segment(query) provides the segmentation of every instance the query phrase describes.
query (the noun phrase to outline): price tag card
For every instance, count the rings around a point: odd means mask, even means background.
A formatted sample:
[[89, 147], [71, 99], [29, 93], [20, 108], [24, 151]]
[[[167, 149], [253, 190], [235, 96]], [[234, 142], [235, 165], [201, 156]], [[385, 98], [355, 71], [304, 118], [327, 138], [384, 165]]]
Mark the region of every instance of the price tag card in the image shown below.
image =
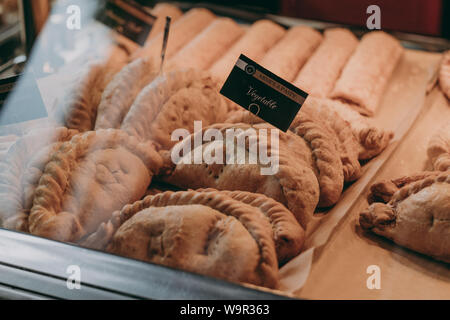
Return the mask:
[[141, 46], [143, 46], [149, 34], [156, 19], [156, 17], [147, 12], [144, 7], [132, 0], [107, 0], [105, 5], [96, 15], [95, 19]]
[[269, 123], [286, 132], [306, 99], [308, 94], [264, 68], [244, 55], [241, 54], [221, 90], [220, 93], [231, 100], [259, 117]]

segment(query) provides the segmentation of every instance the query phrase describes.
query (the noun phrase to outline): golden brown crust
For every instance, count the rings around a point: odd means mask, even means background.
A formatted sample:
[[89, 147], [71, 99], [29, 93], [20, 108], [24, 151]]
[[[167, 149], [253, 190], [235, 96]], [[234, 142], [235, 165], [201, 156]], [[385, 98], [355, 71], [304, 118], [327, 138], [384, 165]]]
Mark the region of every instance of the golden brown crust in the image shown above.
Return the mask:
[[228, 48], [237, 40], [241, 37], [245, 30], [237, 23], [233, 19], [222, 17], [221, 18], [217, 18], [191, 41], [177, 52], [167, 63], [165, 70], [172, 70], [192, 68], [203, 70], [207, 70], [217, 59], [221, 57]]
[[[372, 124], [370, 119], [362, 116], [356, 111], [351, 108], [349, 104], [336, 100], [309, 97], [302, 108], [304, 110], [318, 109], [321, 114], [321, 118], [328, 119], [327, 123], [332, 127], [347, 150], [346, 155], [352, 155], [352, 165], [355, 166], [355, 161], [360, 160], [367, 160], [376, 156], [382, 152], [387, 146], [393, 137], [393, 133], [379, 128]], [[354, 137], [350, 134], [349, 125]], [[335, 112], [339, 117], [335, 118]]]
[[[327, 146], [328, 150], [335, 149], [341, 161], [341, 165], [337, 164], [337, 166], [342, 166], [344, 181], [348, 182], [357, 180], [361, 175], [361, 166], [358, 160], [359, 157], [366, 157], [369, 153], [364, 145], [368, 146], [373, 145], [370, 154], [376, 154], [384, 149], [387, 145], [378, 141], [374, 141], [373, 136], [378, 137], [379, 130], [374, 131], [372, 126], [369, 132], [371, 133], [366, 143], [365, 139], [360, 139], [360, 133], [365, 127], [353, 130], [349, 123], [340, 116], [335, 107], [330, 104], [331, 100], [325, 99], [319, 99], [309, 96], [305, 103], [302, 107], [291, 125], [290, 130], [294, 131], [298, 124], [302, 122], [306, 117], [311, 126], [318, 128], [324, 135], [328, 135], [326, 146], [333, 142], [335, 146]], [[241, 108], [229, 113], [226, 123], [244, 123], [255, 124], [262, 123], [263, 120], [246, 110]], [[362, 134], [361, 137], [368, 136]], [[384, 134], [380, 137], [384, 139]], [[333, 159], [333, 163], [337, 162]], [[359, 117], [361, 116], [355, 112]]]
[[82, 72], [72, 86], [65, 95], [57, 111], [56, 116], [62, 118], [56, 120], [63, 120], [65, 126], [71, 129], [75, 129], [81, 132], [92, 130], [95, 125], [97, 110], [104, 89], [114, 76], [125, 65], [128, 58], [127, 54], [120, 46], [113, 46], [110, 54], [106, 61], [97, 61], [90, 64], [87, 69]]
[[450, 122], [449, 122], [437, 131], [432, 137], [429, 142], [427, 150], [427, 154], [431, 161], [435, 170], [441, 171], [445, 171], [450, 169]]
[[[351, 102], [353, 107], [359, 112], [364, 115], [373, 116], [380, 101], [384, 90], [392, 73], [404, 50], [398, 40], [388, 34], [381, 31], [373, 31], [363, 36], [355, 51], [345, 66], [340, 77], [336, 83], [330, 97]], [[373, 54], [376, 50], [377, 54]]]
[[[266, 147], [271, 153], [272, 158], [278, 157], [278, 171], [272, 175], [261, 175], [261, 168], [265, 167], [259, 162], [255, 164], [246, 163], [242, 164], [227, 163], [223, 164], [185, 164], [183, 159], [176, 165], [168, 166], [161, 177], [165, 181], [185, 189], [212, 188], [223, 190], [237, 190], [261, 193], [285, 205], [296, 217], [304, 229], [312, 217], [319, 198], [319, 185], [313, 169], [313, 161], [311, 153], [305, 141], [292, 133], [279, 132], [279, 149], [272, 148], [270, 140], [270, 129], [279, 130], [265, 124], [251, 126], [247, 124], [215, 124], [192, 135], [176, 145], [177, 150], [182, 150], [186, 144], [194, 146], [195, 136], [202, 135], [210, 128], [218, 129], [225, 137], [227, 129], [241, 130], [234, 142], [236, 146], [232, 149], [237, 150], [236, 144], [240, 137], [245, 139], [247, 152], [249, 147], [248, 142], [248, 136], [258, 133], [260, 129], [269, 129]], [[230, 153], [226, 145], [226, 140], [203, 143], [204, 158], [208, 157], [208, 147], [216, 148], [216, 144], [220, 144], [225, 153]], [[191, 157], [192, 153], [182, 156]]]
[[[374, 232], [391, 240], [400, 245], [446, 262], [450, 262], [450, 222], [450, 171], [431, 174], [425, 174], [421, 180], [418, 175], [410, 179], [402, 179], [396, 182], [405, 185], [395, 192], [387, 204], [376, 202], [371, 204], [368, 209], [362, 212], [360, 216], [360, 225], [365, 229]], [[415, 181], [407, 181], [418, 179]]]
[[231, 71], [240, 54], [244, 54], [253, 60], [259, 63], [266, 53], [284, 36], [286, 32], [284, 28], [270, 20], [262, 19], [252, 24], [247, 30], [245, 34], [226, 51], [210, 68], [211, 74], [223, 84]]
[[[212, 23], [216, 16], [210, 11], [204, 8], [192, 8], [184, 14], [174, 23], [171, 26], [168, 38], [166, 51], [165, 55], [166, 59], [169, 59], [177, 53], [180, 49], [191, 41], [196, 36], [210, 24]], [[160, 33], [147, 42], [146, 42], [145, 46], [132, 55], [131, 60], [144, 57], [153, 59], [158, 62], [158, 69], [160, 66], [161, 45], [164, 37], [163, 31]]]
[[52, 156], [51, 160], [47, 165], [36, 189], [33, 206], [30, 213], [29, 222], [30, 233], [62, 241], [76, 241], [87, 233], [94, 231], [101, 222], [107, 220], [113, 211], [142, 197], [153, 176], [158, 170], [163, 162], [151, 143], [140, 143], [134, 138], [119, 130], [108, 129], [88, 132], [75, 136], [72, 140], [61, 145], [60, 149]]
[[138, 93], [158, 75], [158, 70], [153, 60], [143, 58], [139, 58], [125, 66], [116, 74], [112, 80], [106, 87], [102, 95], [98, 108], [95, 125], [95, 129], [119, 128]]
[[201, 205], [211, 208], [225, 215], [235, 217], [248, 231], [259, 247], [259, 261], [253, 277], [252, 283], [272, 287], [277, 287], [277, 274], [278, 268], [271, 227], [267, 220], [259, 212], [249, 205], [244, 204], [218, 192], [201, 192], [189, 191], [171, 192], [170, 191], [151, 196], [147, 196], [142, 200], [126, 206], [119, 212], [115, 212], [112, 217], [108, 222], [101, 225], [96, 233], [92, 234], [82, 245], [101, 249], [107, 246], [107, 250], [114, 252], [117, 245], [111, 240], [122, 225], [138, 213], [148, 208], [178, 206]]
[[171, 23], [173, 23], [179, 19], [184, 13], [177, 7], [171, 4], [162, 2], [163, 3], [157, 3], [151, 10], [151, 14], [157, 17], [146, 40], [146, 44], [150, 43], [151, 40], [163, 32], [165, 27], [166, 21], [167, 16], [171, 17]]
[[[261, 61], [261, 65], [273, 73], [287, 81], [292, 82], [298, 73], [322, 41], [322, 34], [313, 28], [303, 25], [290, 27], [285, 34], [264, 56]], [[303, 87], [296, 84], [295, 85], [306, 91]]]
[[224, 99], [218, 92], [218, 85], [207, 72], [191, 69], [172, 72], [158, 78], [142, 90], [131, 107], [123, 122], [121, 128], [142, 141], [151, 140], [159, 144], [162, 149], [170, 149], [176, 142], [171, 139], [172, 132], [177, 129], [182, 128], [192, 132], [194, 128], [194, 121], [202, 121], [203, 126], [222, 121], [225, 116], [226, 108]]
[[376, 156], [382, 152], [387, 146], [392, 139], [394, 135], [392, 131], [385, 131], [380, 129], [373, 126], [369, 126], [371, 127], [363, 128], [357, 133], [357, 137], [361, 147], [360, 149], [359, 156], [359, 160], [367, 160], [372, 158]]
[[290, 130], [304, 139], [308, 144], [312, 152], [317, 173], [317, 178], [319, 182], [320, 190], [319, 207], [327, 207], [336, 203], [339, 199], [342, 192], [344, 180], [343, 167], [339, 154], [336, 149], [337, 142], [334, 134], [322, 126], [318, 119], [311, 116], [308, 113], [304, 112], [297, 117], [291, 125]]
[[[307, 142], [314, 159], [314, 167], [320, 187], [320, 192], [319, 207], [325, 207], [330, 206], [336, 203], [339, 199], [343, 188], [344, 178], [348, 181], [356, 179], [360, 173], [360, 166], [356, 156], [351, 157], [346, 152], [347, 143], [338, 141], [336, 135], [337, 133], [343, 139], [348, 140], [353, 134], [347, 135], [338, 128], [339, 123], [335, 117], [329, 121], [324, 120], [329, 114], [325, 112], [322, 114], [315, 109], [307, 107], [308, 111], [302, 108], [290, 126], [290, 130]], [[235, 123], [235, 121], [242, 121], [246, 123], [261, 123], [262, 120], [249, 112], [245, 110], [240, 110], [231, 114], [226, 122]], [[343, 123], [347, 128], [350, 131], [347, 124]], [[328, 125], [334, 123], [332, 128]], [[337, 129], [336, 133], [333, 129]]]
[[314, 52], [300, 71], [293, 82], [294, 85], [300, 88], [312, 96], [321, 97], [327, 97], [333, 88], [345, 65], [358, 44], [358, 40], [350, 30], [342, 28], [331, 28], [324, 31], [323, 35], [323, 40], [318, 48]]
[[44, 129], [34, 130], [17, 140], [11, 147], [5, 159], [0, 162], [0, 226], [10, 229], [28, 232], [28, 217], [32, 204], [35, 189], [42, 174], [43, 169], [48, 161], [51, 155], [64, 141], [68, 141], [79, 132], [62, 127], [58, 128]]
[[450, 183], [450, 171], [440, 173], [436, 176], [432, 174], [428, 175], [424, 175], [424, 178], [413, 182], [408, 184], [407, 184], [396, 193], [392, 197], [391, 201], [394, 205], [417, 193], [423, 189], [435, 183], [443, 183], [447, 184]]
[[401, 188], [413, 182], [417, 181], [422, 180], [429, 177], [436, 177], [440, 172], [431, 171], [429, 172], [422, 172], [408, 176], [403, 177], [391, 180], [384, 180], [374, 183], [370, 188], [370, 192], [367, 198], [369, 203], [378, 202], [387, 203], [391, 200], [393, 195]]
[[189, 205], [157, 207], [152, 207], [141, 211], [125, 222], [114, 235], [107, 251], [111, 253], [162, 265], [236, 282], [242, 282], [260, 285], [265, 285], [257, 271], [259, 263], [259, 246], [242, 224], [234, 217], [225, 215], [206, 206], [193, 204]]
[[356, 140], [348, 123], [344, 120], [335, 112], [328, 107], [324, 100], [309, 97], [295, 119], [291, 127], [295, 127], [295, 123], [305, 117], [309, 118], [326, 131], [330, 132], [334, 137], [333, 141], [341, 160], [344, 178], [344, 181], [353, 181], [357, 179], [361, 176], [361, 167], [358, 158], [358, 152], [359, 148], [357, 140]]
[[304, 230], [297, 222], [294, 215], [284, 206], [278, 202], [261, 194], [242, 191], [220, 191], [211, 188], [209, 189], [197, 189], [196, 192], [218, 192], [226, 195], [234, 199], [252, 206], [259, 209], [268, 219], [272, 226], [275, 245], [278, 260], [280, 264], [288, 261], [299, 254], [302, 248], [305, 236]]

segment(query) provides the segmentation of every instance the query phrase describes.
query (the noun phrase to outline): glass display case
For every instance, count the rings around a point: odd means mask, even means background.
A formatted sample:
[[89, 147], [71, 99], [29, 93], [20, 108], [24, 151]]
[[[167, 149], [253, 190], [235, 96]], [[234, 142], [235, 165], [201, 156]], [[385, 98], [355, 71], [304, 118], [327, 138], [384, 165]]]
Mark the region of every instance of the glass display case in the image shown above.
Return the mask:
[[[445, 38], [285, 16], [286, 1], [268, 7], [226, 6], [216, 3], [124, 1], [2, 1], [0, 5], [0, 297], [30, 299], [374, 299], [430, 298], [448, 299], [450, 248], [448, 220], [449, 143], [450, 42]], [[274, 127], [264, 115], [264, 107], [281, 115], [287, 129]], [[228, 80], [241, 99], [231, 101], [222, 88]], [[414, 207], [411, 203], [420, 203], [419, 193], [440, 199]], [[426, 218], [441, 227], [421, 229]], [[292, 100], [299, 110], [288, 116]]]

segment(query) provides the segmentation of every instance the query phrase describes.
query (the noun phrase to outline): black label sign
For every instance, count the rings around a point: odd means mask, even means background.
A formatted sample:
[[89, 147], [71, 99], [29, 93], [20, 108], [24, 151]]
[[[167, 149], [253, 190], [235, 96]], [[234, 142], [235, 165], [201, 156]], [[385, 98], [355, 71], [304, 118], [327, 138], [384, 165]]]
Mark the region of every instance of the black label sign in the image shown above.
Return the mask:
[[221, 90], [220, 93], [251, 112], [267, 122], [286, 132], [308, 95], [308, 94], [264, 68], [247, 57], [241, 54]]
[[35, 79], [32, 73], [25, 74], [4, 79], [0, 79], [0, 125], [7, 125], [47, 117], [48, 115]]
[[147, 12], [143, 7], [134, 1], [128, 0], [106, 0], [106, 6], [99, 11], [96, 16], [97, 20], [102, 23], [141, 46], [143, 46], [149, 34], [156, 19], [156, 17]]

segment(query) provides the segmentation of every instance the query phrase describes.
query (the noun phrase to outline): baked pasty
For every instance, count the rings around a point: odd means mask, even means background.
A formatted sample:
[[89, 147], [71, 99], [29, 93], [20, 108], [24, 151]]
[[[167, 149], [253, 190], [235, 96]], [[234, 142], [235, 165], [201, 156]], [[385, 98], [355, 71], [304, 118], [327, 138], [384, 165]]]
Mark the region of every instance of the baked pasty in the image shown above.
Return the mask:
[[400, 245], [442, 261], [450, 262], [450, 170], [436, 176], [432, 176], [410, 183], [396, 191], [387, 204], [378, 202], [372, 203], [367, 210], [363, 211], [360, 216], [360, 223], [361, 227], [391, 240]]
[[106, 247], [106, 251], [133, 258], [234, 281], [245, 282], [275, 288], [278, 281], [278, 267], [270, 224], [258, 209], [217, 192], [202, 192], [188, 191], [172, 192], [168, 191], [154, 196], [147, 196], [142, 200], [126, 206], [119, 212], [115, 212], [107, 223], [103, 223], [98, 230], [81, 244], [87, 247], [101, 249]]
[[330, 142], [334, 142], [337, 153], [340, 158], [342, 166], [344, 181], [348, 182], [357, 180], [361, 175], [361, 166], [358, 160], [359, 156], [360, 146], [348, 122], [342, 119], [339, 114], [338, 114], [319, 99], [308, 97], [307, 101], [304, 104], [294, 120], [290, 128], [295, 128], [296, 123], [304, 121], [303, 119], [310, 119], [310, 121], [315, 123], [316, 126], [321, 126], [326, 131], [330, 132], [332, 138], [329, 138]]
[[323, 40], [317, 49], [308, 60], [298, 74], [293, 83], [293, 84], [306, 92], [310, 95], [318, 97], [327, 97], [331, 92], [345, 65], [357, 46], [358, 40], [351, 31], [341, 28], [333, 28], [324, 31]]
[[[394, 135], [391, 131], [381, 129], [374, 125], [370, 119], [361, 115], [348, 104], [337, 100], [314, 98], [316, 97], [309, 97], [301, 109], [317, 108], [320, 105], [327, 112], [335, 113], [349, 124], [354, 136], [359, 144], [357, 154], [358, 160], [368, 160], [378, 155], [388, 146]], [[337, 127], [342, 128], [345, 127], [341, 124]], [[348, 139], [346, 143], [351, 143]], [[351, 149], [354, 149], [352, 141], [352, 145]], [[338, 118], [339, 123], [342, 123]]]
[[118, 46], [113, 46], [110, 54], [106, 61], [100, 60], [92, 63], [84, 70], [79, 74], [73, 86], [70, 87], [59, 104], [56, 114], [56, 120], [62, 122], [67, 127], [71, 129], [75, 129], [82, 132], [94, 129], [97, 113], [97, 109], [100, 102], [102, 94], [107, 85], [112, 79], [116, 73], [120, 71], [126, 64], [128, 59], [128, 55], [126, 51]]
[[261, 65], [273, 73], [287, 81], [293, 81], [298, 72], [313, 53], [322, 41], [322, 37], [321, 33], [310, 27], [302, 25], [291, 27], [281, 39], [266, 53], [261, 61]]
[[311, 113], [303, 112], [295, 118], [289, 129], [296, 134], [305, 140], [311, 150], [314, 161], [315, 172], [319, 183], [320, 189], [319, 207], [327, 207], [336, 203], [339, 199], [342, 192], [344, 181], [344, 174], [343, 163], [337, 149], [339, 145], [335, 133], [328, 128], [322, 122], [324, 118], [316, 117]]
[[[347, 104], [337, 100], [326, 99], [309, 96], [308, 97], [296, 117], [300, 118], [306, 113], [320, 114], [318, 120], [322, 125], [330, 128], [336, 135], [340, 143], [337, 148], [343, 161], [344, 169], [345, 181], [353, 181], [360, 177], [360, 165], [357, 160], [368, 160], [380, 154], [388, 146], [394, 135], [392, 131], [380, 129], [371, 122], [371, 120], [361, 115]], [[225, 122], [230, 123], [240, 123], [240, 122], [253, 124], [263, 122], [263, 120], [245, 109], [240, 108], [229, 113]]]
[[171, 23], [173, 23], [179, 19], [183, 14], [181, 10], [177, 7], [168, 3], [157, 3], [151, 10], [151, 14], [157, 18], [153, 24], [150, 32], [147, 38], [145, 44], [149, 44], [152, 39], [161, 34], [164, 30], [166, 22], [166, 18], [168, 15], [171, 19]]
[[153, 60], [143, 58], [139, 58], [128, 64], [119, 72], [115, 76], [105, 89], [102, 95], [98, 108], [95, 126], [95, 130], [113, 128], [118, 129], [129, 110], [136, 97], [142, 89], [158, 76], [159, 70]]
[[78, 131], [61, 127], [60, 128], [42, 129], [34, 130], [21, 137], [12, 145], [4, 159], [0, 163], [0, 226], [11, 230], [28, 231], [28, 217], [34, 197], [34, 193], [44, 168], [54, 151], [58, 149], [63, 142], [70, 140]]
[[168, 61], [167, 66], [164, 70], [172, 70], [193, 68], [202, 70], [206, 70], [240, 37], [241, 37], [244, 31], [235, 21], [229, 18], [216, 18], [210, 25], [201, 32], [189, 43], [184, 47]]
[[421, 172], [411, 175], [402, 177], [395, 179], [378, 181], [371, 186], [369, 194], [367, 198], [369, 204], [376, 202], [388, 203], [396, 192], [403, 187], [417, 181], [422, 180], [426, 178], [433, 178], [438, 176], [441, 173], [437, 171], [424, 171], [426, 172]]
[[272, 226], [274, 242], [278, 260], [280, 264], [288, 261], [300, 253], [305, 237], [305, 233], [303, 229], [296, 220], [294, 215], [284, 206], [280, 203], [262, 194], [242, 191], [220, 191], [210, 188], [212, 189], [197, 189], [196, 192], [218, 192], [241, 202], [251, 205], [251, 206], [259, 209], [268, 219]]
[[[328, 159], [334, 171], [340, 167], [343, 175], [344, 181], [353, 181], [359, 178], [361, 174], [361, 167], [358, 158], [360, 147], [348, 123], [318, 99], [309, 96], [305, 103], [300, 110], [290, 126], [290, 131], [300, 132], [296, 129], [300, 123], [304, 123], [301, 128], [301, 136], [305, 136], [306, 132], [311, 132], [308, 136], [310, 141], [321, 138], [315, 142], [315, 147], [324, 146], [327, 150], [325, 155], [321, 151], [321, 155]], [[263, 120], [246, 110], [243, 109], [232, 112], [226, 120], [227, 123], [246, 123], [255, 124], [263, 122]], [[335, 185], [332, 189], [336, 191], [341, 189], [340, 184], [342, 179], [338, 178], [334, 183]], [[332, 179], [341, 174], [336, 172], [331, 174], [335, 177], [323, 173], [324, 180]], [[339, 197], [340, 191], [333, 193], [332, 198]], [[340, 157], [341, 163], [336, 162], [335, 157]], [[325, 193], [322, 197], [330, 198]], [[317, 166], [325, 164], [321, 161]], [[330, 202], [324, 198], [322, 201]], [[308, 131], [308, 126], [313, 131]], [[318, 141], [323, 141], [319, 145]], [[315, 134], [314, 130], [319, 134]]]
[[353, 107], [359, 112], [364, 115], [372, 116], [376, 110], [381, 99], [385, 87], [404, 51], [397, 39], [382, 31], [372, 31], [363, 36], [355, 51], [344, 68], [340, 77], [336, 83], [330, 97], [340, 99], [351, 102]]
[[[168, 157], [185, 149], [190, 150], [182, 156], [175, 165], [170, 158], [166, 162], [168, 167], [163, 170], [160, 179], [184, 189], [214, 188], [220, 190], [238, 190], [263, 194], [283, 204], [293, 213], [300, 224], [305, 230], [313, 214], [319, 199], [319, 184], [315, 175], [312, 155], [308, 146], [304, 140], [294, 134], [279, 132], [279, 149], [272, 145], [270, 140], [271, 130], [278, 130], [271, 126], [263, 124], [251, 126], [246, 124], [215, 124], [191, 135], [175, 146]], [[228, 129], [236, 131], [235, 138], [227, 138], [223, 140], [203, 141], [201, 137], [210, 128], [217, 129], [226, 138]], [[258, 149], [266, 148], [270, 157], [266, 163], [254, 153], [254, 148], [250, 148], [250, 140], [259, 136]], [[223, 163], [213, 160], [208, 164], [202, 159], [209, 159], [215, 150], [223, 150], [224, 159]], [[267, 142], [262, 139], [261, 129], [265, 129], [268, 137]], [[202, 145], [194, 146], [194, 141], [202, 141]], [[256, 160], [253, 164], [249, 160], [253, 155]], [[246, 141], [245, 146], [238, 141]], [[240, 154], [246, 156], [240, 159]], [[201, 155], [201, 159], [196, 158]]]
[[168, 150], [178, 141], [172, 141], [172, 131], [181, 128], [190, 132], [194, 131], [194, 121], [202, 121], [202, 127], [218, 122], [222, 122], [225, 116], [226, 110], [225, 98], [218, 93], [218, 84], [211, 77], [208, 72], [190, 69], [188, 70], [170, 72], [156, 79], [142, 90], [131, 107], [122, 124], [121, 129], [142, 141], [152, 140], [160, 145], [162, 149]]
[[70, 141], [63, 143], [58, 151], [52, 155], [51, 159], [46, 166], [43, 174], [35, 191], [35, 195], [29, 218], [30, 233], [60, 241], [76, 241], [87, 234], [94, 232], [100, 223], [109, 219], [112, 212], [121, 208], [126, 204], [134, 202], [142, 197], [151, 181], [152, 177], [158, 170], [162, 163], [162, 159], [154, 148], [151, 142], [141, 143], [121, 130], [108, 129], [88, 132], [77, 135]]
[[282, 38], [286, 32], [283, 27], [269, 20], [258, 20], [249, 27], [245, 34], [226, 51], [222, 57], [213, 64], [210, 69], [212, 75], [218, 79], [221, 84], [223, 84], [231, 71], [240, 55], [243, 54], [258, 63], [259, 63], [269, 49]]
[[[308, 112], [302, 108], [288, 129], [303, 139], [307, 144], [310, 150], [304, 151], [304, 153], [312, 153], [312, 158], [311, 167], [313, 168], [318, 180], [320, 188], [320, 197], [318, 207], [327, 207], [336, 203], [339, 199], [342, 192], [344, 181], [351, 181], [359, 177], [360, 171], [360, 165], [357, 158], [356, 143], [354, 153], [348, 153], [347, 149], [352, 147], [347, 143], [342, 143], [338, 140], [333, 128], [337, 128], [336, 119], [331, 119], [329, 113], [320, 114], [317, 110], [310, 108]], [[248, 123], [261, 123], [262, 120], [246, 110], [242, 109], [233, 113], [226, 121], [232, 123], [247, 120]], [[348, 135], [341, 134], [341, 129], [336, 132], [344, 140], [349, 140]], [[330, 118], [330, 123], [327, 123], [324, 117]], [[348, 129], [351, 138], [353, 133]], [[344, 123], [343, 126], [349, 126]], [[259, 124], [260, 127], [265, 124]]]
[[449, 122], [437, 131], [432, 137], [429, 142], [427, 152], [428, 156], [432, 163], [435, 170], [441, 171], [445, 171], [450, 169], [450, 122]]
[[[169, 32], [165, 56], [166, 60], [172, 58], [176, 53], [193, 39], [215, 19], [215, 15], [209, 10], [202, 8], [193, 8], [181, 16], [176, 22], [172, 24]], [[161, 52], [164, 34], [164, 32], [160, 32], [160, 33], [147, 42], [143, 48], [132, 55], [131, 60], [134, 60], [138, 58], [147, 58], [156, 61], [158, 69], [160, 68]]]

